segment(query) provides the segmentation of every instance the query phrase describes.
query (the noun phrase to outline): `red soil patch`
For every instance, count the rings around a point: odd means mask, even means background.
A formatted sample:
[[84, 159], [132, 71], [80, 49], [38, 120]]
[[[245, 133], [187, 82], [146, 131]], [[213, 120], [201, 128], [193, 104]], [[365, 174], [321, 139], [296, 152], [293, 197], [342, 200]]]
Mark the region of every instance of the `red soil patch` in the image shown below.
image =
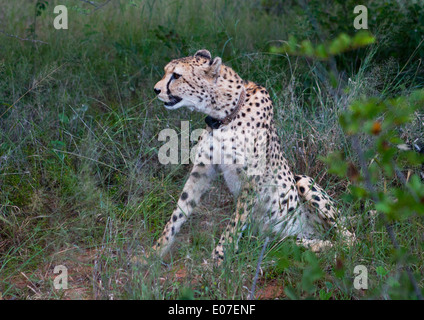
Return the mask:
[[283, 285], [279, 284], [277, 280], [273, 279], [273, 280], [268, 281], [266, 285], [263, 284], [264, 281], [259, 281], [263, 283], [261, 284], [263, 285], [257, 285], [261, 288], [257, 290], [257, 291], [255, 295], [256, 298], [260, 300], [268, 300], [280, 298], [284, 297], [284, 290]]

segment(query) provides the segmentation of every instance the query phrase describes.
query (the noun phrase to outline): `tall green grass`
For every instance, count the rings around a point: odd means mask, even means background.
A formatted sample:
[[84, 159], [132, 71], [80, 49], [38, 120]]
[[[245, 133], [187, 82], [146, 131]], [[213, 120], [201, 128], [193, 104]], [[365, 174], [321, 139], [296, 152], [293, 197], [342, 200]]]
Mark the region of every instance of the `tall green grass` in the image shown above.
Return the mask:
[[[220, 269], [213, 268], [209, 260], [211, 250], [234, 209], [234, 202], [220, 180], [215, 184], [194, 217], [185, 226], [165, 264], [152, 257], [150, 269], [128, 265], [131, 256], [148, 250], [161, 231], [175, 205], [189, 169], [188, 165], [161, 165], [157, 159], [159, 131], [167, 127], [180, 131], [180, 120], [191, 120], [192, 129], [204, 127], [203, 116], [183, 110], [168, 112], [155, 99], [152, 87], [161, 78], [164, 65], [171, 59], [192, 54], [198, 49], [206, 48], [232, 66], [242, 77], [266, 85], [274, 101], [276, 126], [284, 144], [285, 155], [295, 172], [312, 175], [335, 199], [344, 191], [348, 182], [327, 173], [327, 167], [319, 158], [334, 150], [343, 150], [349, 158], [356, 159], [338, 124], [338, 115], [351, 101], [362, 96], [407, 93], [413, 88], [421, 86], [422, 70], [411, 49], [407, 57], [384, 59], [388, 34], [381, 30], [384, 41], [370, 49], [344, 55], [337, 61], [345, 82], [343, 99], [337, 97], [326, 78], [325, 63], [269, 53], [269, 46], [288, 39], [289, 35], [316, 40], [321, 36], [330, 38], [347, 27], [345, 21], [330, 22], [321, 16], [327, 3], [311, 2], [310, 8], [323, 27], [320, 34], [313, 28], [301, 6], [293, 1], [282, 7], [275, 1], [173, 1], [157, 0], [135, 1], [113, 1], [97, 11], [87, 3], [75, 1], [51, 1], [37, 16], [34, 1], [0, 1], [1, 30], [22, 38], [43, 40], [46, 44], [23, 41], [0, 32], [0, 291], [5, 298], [88, 298], [107, 299], [138, 298], [171, 299], [189, 296], [206, 299], [239, 299], [248, 297], [264, 237], [252, 231], [241, 242], [238, 255], [232, 254]], [[258, 290], [272, 283], [287, 289], [279, 298], [312, 296], [323, 299], [387, 298], [387, 283], [391, 274], [403, 287], [404, 281], [397, 279], [396, 266], [387, 256], [392, 247], [383, 229], [364, 213], [360, 203], [344, 203], [338, 200], [344, 215], [351, 216], [360, 242], [350, 251], [341, 244], [315, 260], [295, 245], [273, 239], [263, 261]], [[412, 219], [395, 227], [400, 243], [417, 254], [416, 271], [422, 271], [421, 247], [423, 230], [423, 219]], [[352, 271], [356, 264], [370, 265], [370, 291], [362, 292], [352, 289]], [[53, 288], [54, 265], [66, 265], [71, 275], [69, 291], [58, 291]], [[53, 7], [58, 3], [68, 6], [69, 30], [53, 29]], [[303, 279], [314, 262], [327, 272], [310, 291], [301, 289]], [[411, 136], [422, 135], [422, 126], [416, 124], [407, 129]], [[344, 10], [343, 3], [334, 2], [336, 10]], [[343, 276], [338, 277], [333, 271], [345, 269]], [[340, 259], [334, 262], [335, 252]]]

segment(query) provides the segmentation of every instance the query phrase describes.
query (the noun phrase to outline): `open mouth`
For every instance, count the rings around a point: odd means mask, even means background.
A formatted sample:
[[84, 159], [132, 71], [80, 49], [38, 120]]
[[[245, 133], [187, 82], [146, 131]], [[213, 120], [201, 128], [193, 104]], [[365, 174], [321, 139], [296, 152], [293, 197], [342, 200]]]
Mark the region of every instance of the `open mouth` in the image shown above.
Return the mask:
[[169, 96], [170, 100], [169, 102], [165, 102], [164, 105], [167, 107], [171, 107], [175, 105], [181, 101], [182, 99], [182, 98], [175, 96]]

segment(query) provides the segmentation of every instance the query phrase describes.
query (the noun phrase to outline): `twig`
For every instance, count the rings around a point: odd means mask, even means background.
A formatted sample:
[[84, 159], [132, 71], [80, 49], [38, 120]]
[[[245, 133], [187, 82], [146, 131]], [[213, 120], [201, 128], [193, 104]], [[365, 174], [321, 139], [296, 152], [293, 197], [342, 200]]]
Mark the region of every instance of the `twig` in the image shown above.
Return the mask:
[[269, 241], [269, 237], [266, 237], [265, 242], [263, 246], [262, 250], [260, 254], [257, 266], [255, 275], [252, 286], [251, 290], [250, 295], [248, 298], [249, 300], [253, 300], [256, 287], [256, 284], [259, 274], [261, 262], [262, 262], [265, 250]]
[[2, 33], [7, 36], [10, 37], [12, 37], [18, 39], [22, 41], [27, 41], [35, 43], [49, 44], [48, 43], [43, 41], [34, 39], [22, 38], [18, 36], [10, 34], [2, 30], [0, 30], [0, 33]]
[[88, 4], [92, 5], [95, 8], [88, 13], [90, 14], [100, 9], [106, 5], [110, 2], [112, 1], [110, 0], [108, 0], [100, 4], [98, 4], [92, 1], [84, 0], [79, 0], [81, 1]]
[[0, 119], [12, 108], [25, 96], [30, 92], [35, 89], [38, 85], [64, 65], [67, 63], [64, 63], [56, 68], [47, 75], [44, 77], [39, 81], [34, 83], [32, 87], [29, 89], [21, 96], [15, 101], [14, 101], [12, 105], [11, 105], [0, 115]]
[[103, 165], [123, 174], [125, 174], [126, 173], [122, 171], [113, 166], [107, 164], [101, 161], [85, 156], [75, 153], [62, 150], [52, 148], [54, 149], [51, 149], [55, 152], [58, 152], [67, 154], [82, 158], [88, 160], [92, 161], [99, 164]]
[[95, 7], [99, 6], [95, 3], [96, 2], [85, 0], [79, 0], [81, 1], [89, 4]]
[[[378, 197], [376, 196], [374, 187], [372, 184], [370, 176], [364, 155], [357, 136], [353, 136], [352, 139], [353, 148], [354, 148], [358, 155], [359, 161], [360, 166], [363, 172], [365, 180], [365, 186], [370, 194], [373, 201], [378, 203]], [[391, 225], [387, 222], [385, 217], [383, 213], [379, 213], [379, 216], [383, 218], [385, 227], [394, 248], [397, 250], [400, 248], [393, 230]], [[419, 300], [424, 300], [420, 289], [416, 281], [409, 266], [405, 265], [404, 267], [407, 273], [409, 279], [414, 289], [416, 295]]]

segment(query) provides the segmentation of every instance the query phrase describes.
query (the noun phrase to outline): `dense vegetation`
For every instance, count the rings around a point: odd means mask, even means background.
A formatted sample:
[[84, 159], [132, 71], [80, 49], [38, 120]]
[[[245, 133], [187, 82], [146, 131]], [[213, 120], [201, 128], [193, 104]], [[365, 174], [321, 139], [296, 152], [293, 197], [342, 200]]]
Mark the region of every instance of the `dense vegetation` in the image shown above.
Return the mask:
[[[264, 85], [272, 95], [278, 132], [284, 143], [285, 155], [295, 172], [313, 176], [339, 204], [341, 211], [357, 234], [358, 242], [352, 249], [340, 243], [326, 253], [317, 256], [293, 243], [272, 238], [263, 258], [256, 294], [258, 298], [377, 299], [416, 299], [423, 286], [424, 243], [423, 188], [420, 173], [422, 159], [413, 152], [400, 152], [395, 146], [400, 143], [419, 144], [424, 140], [423, 83], [424, 1], [367, 1], [369, 31], [375, 41], [347, 50], [337, 50], [325, 59], [296, 50], [309, 40], [308, 45], [329, 47], [334, 39], [352, 39], [358, 32], [353, 26], [355, 1], [201, 0], [64, 1], [0, 0], [0, 297], [26, 299], [95, 298], [99, 299], [156, 298], [245, 299], [249, 294], [265, 236], [253, 233], [241, 240], [240, 253], [233, 255], [218, 269], [206, 263], [216, 240], [234, 208], [233, 200], [219, 181], [206, 196], [195, 217], [185, 226], [165, 264], [153, 258], [149, 269], [128, 265], [131, 256], [143, 248], [148, 249], [161, 231], [175, 205], [190, 165], [161, 165], [158, 161], [158, 133], [166, 127], [181, 131], [180, 120], [190, 120], [192, 129], [204, 127], [204, 116], [187, 110], [167, 111], [155, 98], [152, 87], [162, 76], [164, 65], [171, 59], [193, 54], [199, 49], [206, 48], [236, 70], [241, 77]], [[69, 290], [54, 290], [54, 268], [64, 264], [69, 270]], [[55, 30], [53, 7], [62, 3], [68, 7], [68, 30]], [[358, 265], [367, 266], [369, 279], [367, 291], [353, 288], [354, 268]], [[292, 44], [294, 51], [288, 50], [284, 43]]]

